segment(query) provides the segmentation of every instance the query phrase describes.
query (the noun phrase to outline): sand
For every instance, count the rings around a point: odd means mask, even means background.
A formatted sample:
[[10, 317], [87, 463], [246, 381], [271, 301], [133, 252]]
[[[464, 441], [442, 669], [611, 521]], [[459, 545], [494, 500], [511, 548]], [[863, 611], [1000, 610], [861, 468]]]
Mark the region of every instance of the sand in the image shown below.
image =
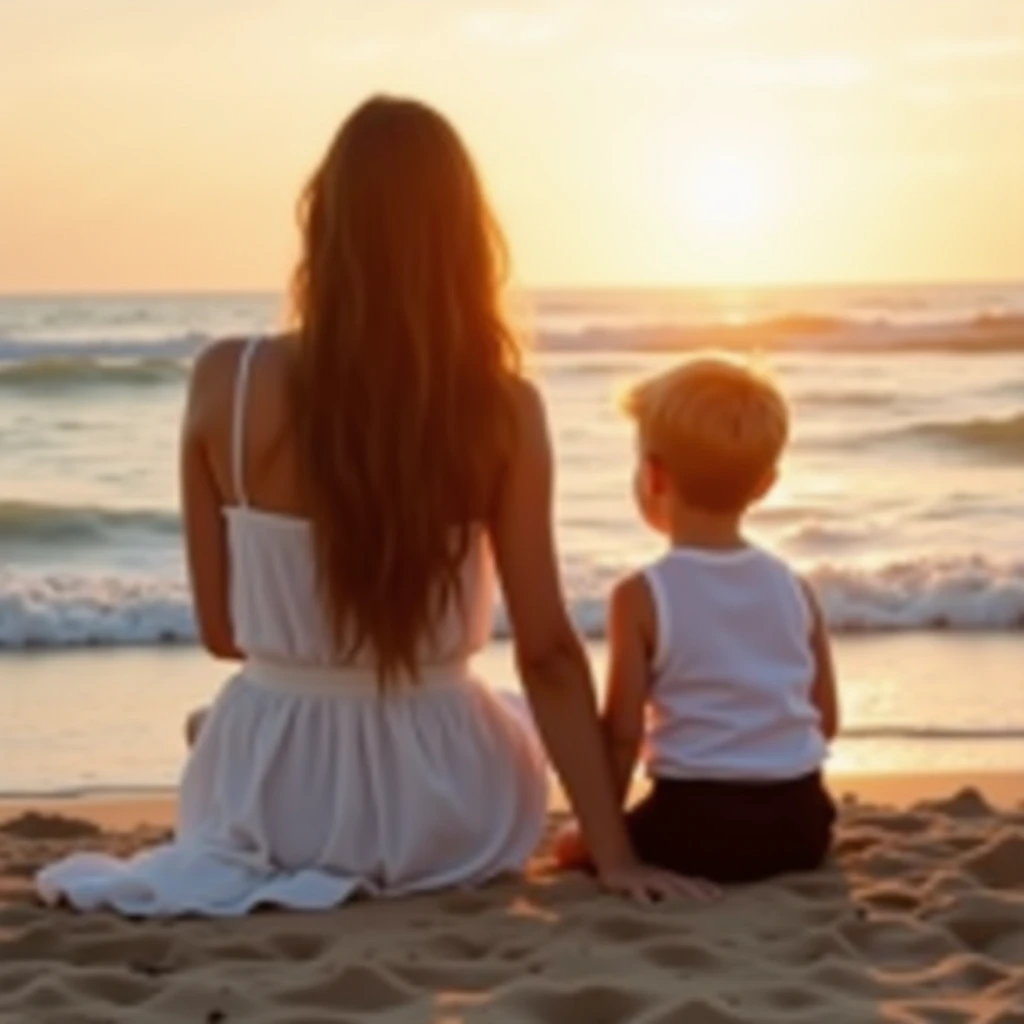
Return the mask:
[[860, 795], [844, 805], [834, 865], [822, 872], [729, 891], [714, 905], [672, 904], [645, 909], [602, 894], [583, 876], [553, 876], [541, 856], [527, 879], [502, 881], [485, 889], [386, 903], [360, 903], [317, 916], [269, 912], [234, 921], [126, 922], [107, 915], [80, 915], [38, 907], [29, 880], [36, 866], [76, 848], [133, 850], [166, 834], [173, 808], [167, 796], [0, 805], [0, 1022], [73, 1022], [343, 1024], [514, 1022], [521, 1024], [755, 1024], [759, 1022], [915, 1022], [1024, 1024], [1024, 811], [1011, 809], [1024, 791], [1024, 778], [1005, 776], [979, 780], [982, 788], [959, 788], [948, 777], [869, 779], [835, 785]]

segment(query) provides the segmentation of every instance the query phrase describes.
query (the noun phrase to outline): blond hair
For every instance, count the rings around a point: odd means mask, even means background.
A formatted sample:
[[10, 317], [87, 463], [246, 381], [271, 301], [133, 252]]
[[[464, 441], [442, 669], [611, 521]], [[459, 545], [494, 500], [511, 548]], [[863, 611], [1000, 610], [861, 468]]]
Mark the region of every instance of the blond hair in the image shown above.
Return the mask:
[[738, 513], [750, 504], [781, 455], [788, 436], [788, 412], [784, 398], [768, 377], [733, 359], [712, 355], [689, 360], [632, 388], [622, 403], [626, 412], [637, 422], [643, 454], [662, 465], [682, 498], [691, 506], [715, 513]]

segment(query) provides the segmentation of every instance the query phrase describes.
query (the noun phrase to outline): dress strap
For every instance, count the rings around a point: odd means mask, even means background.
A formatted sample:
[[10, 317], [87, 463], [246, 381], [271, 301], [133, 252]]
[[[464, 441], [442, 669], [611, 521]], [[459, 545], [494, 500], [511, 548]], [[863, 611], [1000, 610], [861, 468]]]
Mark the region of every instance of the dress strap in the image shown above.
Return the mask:
[[247, 341], [241, 354], [237, 368], [233, 409], [232, 438], [232, 459], [233, 481], [237, 503], [246, 508], [249, 504], [245, 483], [244, 465], [245, 461], [245, 426], [248, 386], [252, 359], [261, 340], [260, 336], [254, 336]]

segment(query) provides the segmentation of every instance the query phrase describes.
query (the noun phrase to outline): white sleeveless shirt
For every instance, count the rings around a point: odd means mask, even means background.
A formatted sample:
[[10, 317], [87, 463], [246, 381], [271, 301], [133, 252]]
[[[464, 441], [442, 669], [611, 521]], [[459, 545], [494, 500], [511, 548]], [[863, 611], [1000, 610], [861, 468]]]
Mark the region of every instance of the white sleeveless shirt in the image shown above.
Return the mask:
[[792, 571], [778, 558], [754, 546], [730, 551], [674, 549], [643, 572], [655, 606], [656, 648], [652, 668], [646, 760], [649, 774], [654, 778], [770, 781], [796, 778], [818, 769], [826, 757], [826, 746], [811, 693], [816, 667], [811, 645], [812, 615], [805, 593]]

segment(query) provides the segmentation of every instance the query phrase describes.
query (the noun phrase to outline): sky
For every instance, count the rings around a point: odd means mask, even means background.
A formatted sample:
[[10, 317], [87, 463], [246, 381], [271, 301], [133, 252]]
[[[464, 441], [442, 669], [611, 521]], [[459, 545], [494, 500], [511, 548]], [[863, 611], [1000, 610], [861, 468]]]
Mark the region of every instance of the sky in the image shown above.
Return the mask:
[[371, 0], [0, 0], [0, 292], [280, 288], [296, 255], [295, 196], [343, 117], [374, 91], [412, 95], [435, 105], [454, 121], [474, 155], [511, 244], [516, 282], [530, 286], [735, 284], [1024, 278], [1024, 0]]

